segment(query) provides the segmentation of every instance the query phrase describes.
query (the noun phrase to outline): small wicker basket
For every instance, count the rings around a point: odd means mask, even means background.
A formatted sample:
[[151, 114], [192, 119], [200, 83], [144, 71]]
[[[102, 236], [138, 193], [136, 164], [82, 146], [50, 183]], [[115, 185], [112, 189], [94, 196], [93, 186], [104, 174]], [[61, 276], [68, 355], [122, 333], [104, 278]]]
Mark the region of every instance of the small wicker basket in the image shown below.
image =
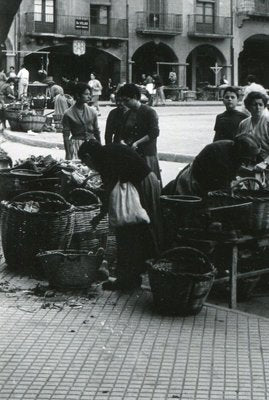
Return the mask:
[[103, 248], [101, 254], [98, 250], [96, 254], [91, 254], [87, 251], [70, 250], [60, 250], [46, 251], [38, 254], [37, 257], [40, 260], [45, 277], [47, 278], [51, 286], [66, 289], [72, 288], [77, 289], [87, 288], [96, 280], [98, 268], [99, 268], [102, 262], [103, 254]]

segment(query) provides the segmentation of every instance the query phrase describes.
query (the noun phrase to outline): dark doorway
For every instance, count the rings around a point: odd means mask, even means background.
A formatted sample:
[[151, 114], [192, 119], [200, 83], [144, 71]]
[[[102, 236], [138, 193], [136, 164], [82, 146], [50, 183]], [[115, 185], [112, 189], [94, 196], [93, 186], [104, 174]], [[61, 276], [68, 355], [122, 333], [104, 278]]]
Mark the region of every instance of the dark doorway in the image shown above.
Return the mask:
[[[136, 50], [131, 60], [134, 61], [133, 68], [133, 74], [132, 78], [133, 82], [137, 83], [141, 80], [141, 76], [143, 73], [152, 75], [157, 72], [157, 62], [165, 62], [169, 63], [178, 62], [178, 60], [173, 50], [168, 46], [163, 43], [154, 44], [154, 42], [150, 42], [145, 44]], [[169, 78], [169, 72], [174, 69], [169, 65], [160, 65], [160, 69], [159, 73], [163, 80], [165, 85], [169, 83], [168, 76]]]
[[[209, 68], [214, 66], [216, 62], [221, 66], [225, 64], [224, 58], [222, 54], [215, 47], [207, 45], [201, 45], [193, 50], [189, 55], [186, 62], [189, 64], [187, 68], [187, 87], [194, 89], [208, 85], [215, 85], [215, 73]], [[192, 56], [195, 53], [196, 61], [196, 69], [195, 73], [196, 79], [196, 88], [193, 88], [193, 84], [192, 80], [193, 74], [193, 68], [194, 68]], [[221, 71], [218, 76], [221, 77]]]
[[[62, 76], [72, 80], [78, 77], [80, 81], [89, 82], [91, 72], [95, 72], [98, 78], [101, 82], [104, 88], [105, 88], [109, 78], [112, 78], [113, 82], [118, 83], [120, 79], [120, 62], [117, 58], [106, 52], [92, 47], [87, 47], [85, 55], [77, 56], [73, 54], [71, 45], [60, 46], [56, 46], [52, 48], [41, 49], [50, 52], [49, 56], [48, 75], [53, 77], [53, 80], [57, 83], [61, 84], [62, 80]], [[36, 70], [40, 61], [40, 54], [36, 53], [25, 57], [25, 63], [29, 68], [31, 77], [36, 77]]]
[[247, 76], [251, 74], [255, 75], [257, 79], [257, 83], [262, 84], [265, 88], [269, 88], [269, 73], [268, 75], [269, 67], [269, 36], [265, 35], [256, 35], [251, 37], [244, 42], [244, 47], [243, 51], [239, 54], [239, 62], [238, 66], [239, 70], [239, 85], [247, 85]]

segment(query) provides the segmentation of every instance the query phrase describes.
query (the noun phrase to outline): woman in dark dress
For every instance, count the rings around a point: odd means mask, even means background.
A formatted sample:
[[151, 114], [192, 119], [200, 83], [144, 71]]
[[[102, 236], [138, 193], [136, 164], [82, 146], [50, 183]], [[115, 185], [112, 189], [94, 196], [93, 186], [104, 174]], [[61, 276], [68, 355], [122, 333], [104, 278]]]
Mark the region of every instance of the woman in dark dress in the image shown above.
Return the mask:
[[160, 185], [158, 180], [145, 161], [131, 148], [125, 145], [119, 144], [111, 144], [103, 146], [95, 140], [91, 140], [82, 144], [78, 153], [79, 157], [83, 163], [99, 172], [102, 178], [107, 200], [103, 199], [103, 204], [100, 215], [94, 218], [93, 225], [97, 225], [108, 210], [108, 205], [109, 195], [118, 181], [122, 183], [127, 182], [131, 182], [136, 188], [139, 194], [141, 205], [146, 210], [150, 220], [150, 224], [141, 223], [133, 225], [129, 225], [115, 229], [117, 244], [117, 252], [118, 256], [117, 265], [117, 278], [114, 282], [108, 281], [103, 284], [104, 290], [117, 290], [132, 289], [140, 286], [141, 282], [140, 274], [145, 271], [145, 261], [150, 258], [155, 257], [160, 251], [162, 244], [162, 226], [160, 204]]
[[130, 109], [125, 114], [123, 118], [120, 132], [120, 136], [123, 141], [135, 150], [144, 158], [152, 171], [154, 172], [161, 183], [161, 177], [157, 152], [157, 138], [159, 135], [158, 115], [154, 109], [147, 105], [141, 104], [140, 100], [141, 94], [139, 88], [134, 84], [125, 84], [121, 89], [121, 97], [124, 104]]
[[228, 189], [232, 181], [235, 177], [242, 165], [255, 164], [261, 161], [260, 155], [261, 149], [255, 138], [247, 134], [242, 134], [233, 140], [222, 140], [211, 143], [205, 147], [195, 158], [192, 163], [186, 166], [178, 175], [175, 180], [171, 181], [163, 190], [163, 194], [168, 195], [188, 195], [205, 196], [210, 191]]

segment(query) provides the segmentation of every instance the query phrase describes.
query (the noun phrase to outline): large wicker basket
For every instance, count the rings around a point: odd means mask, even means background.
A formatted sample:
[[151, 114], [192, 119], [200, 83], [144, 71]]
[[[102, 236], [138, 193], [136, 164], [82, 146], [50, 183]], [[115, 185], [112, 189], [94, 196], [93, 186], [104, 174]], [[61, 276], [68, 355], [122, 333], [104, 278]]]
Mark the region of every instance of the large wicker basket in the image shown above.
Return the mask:
[[95, 254], [91, 254], [87, 251], [69, 250], [62, 251], [60, 250], [46, 251], [38, 254], [37, 257], [40, 260], [45, 277], [47, 278], [51, 286], [66, 289], [71, 288], [80, 289], [89, 287], [96, 279], [97, 275], [97, 271], [101, 264], [103, 257], [103, 249], [99, 249], [102, 250], [101, 254], [98, 250]]
[[[5, 260], [10, 268], [18, 270], [22, 272], [31, 273], [38, 275], [40, 271], [36, 269], [36, 254], [45, 250], [67, 249], [70, 244], [73, 232], [75, 220], [74, 207], [63, 199], [60, 195], [50, 192], [37, 191], [24, 193], [14, 198], [11, 202], [1, 201], [2, 215], [2, 242]], [[42, 211], [32, 213], [19, 208], [19, 203], [24, 203], [31, 200], [40, 202], [44, 202], [55, 209], [60, 211]]]
[[30, 130], [34, 132], [40, 133], [42, 130], [46, 122], [46, 119], [47, 117], [43, 115], [22, 115], [20, 119], [20, 123], [21, 129], [25, 132], [29, 131]]
[[[100, 247], [105, 248], [105, 254], [104, 258], [110, 263], [114, 262], [116, 255], [116, 240], [114, 235], [109, 229], [108, 216], [106, 215], [94, 229], [92, 225], [92, 219], [100, 213], [100, 203], [98, 199], [91, 191], [84, 189], [75, 189], [70, 194], [70, 202], [75, 205], [75, 219], [74, 232], [70, 246], [70, 248], [79, 250], [95, 251]], [[83, 205], [79, 205], [79, 194], [81, 194], [81, 201], [85, 203], [86, 197], [87, 195], [93, 200], [95, 196], [95, 204]]]
[[155, 305], [159, 312], [167, 314], [188, 315], [194, 315], [200, 312], [212, 286], [216, 271], [212, 264], [209, 261], [206, 255], [197, 249], [189, 247], [179, 247], [165, 252], [157, 259], [148, 261], [149, 269], [149, 279]]

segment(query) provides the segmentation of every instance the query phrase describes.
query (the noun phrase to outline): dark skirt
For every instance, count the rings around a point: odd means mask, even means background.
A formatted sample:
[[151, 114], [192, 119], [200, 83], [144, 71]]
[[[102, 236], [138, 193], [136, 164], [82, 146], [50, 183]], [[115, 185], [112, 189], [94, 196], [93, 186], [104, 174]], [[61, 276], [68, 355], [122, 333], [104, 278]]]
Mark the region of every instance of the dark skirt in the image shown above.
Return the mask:
[[161, 188], [162, 186], [161, 170], [160, 169], [158, 157], [155, 155], [152, 156], [144, 156], [144, 158], [146, 161], [152, 172], [154, 172], [156, 176], [160, 183]]
[[116, 229], [117, 248], [117, 268], [116, 272], [118, 278], [126, 283], [130, 283], [146, 270], [146, 260], [157, 256], [161, 249], [163, 240], [162, 219], [160, 205], [160, 184], [155, 174], [152, 171], [141, 183], [137, 188], [140, 196], [141, 205], [147, 212], [150, 218], [151, 224], [140, 224], [122, 227]]

